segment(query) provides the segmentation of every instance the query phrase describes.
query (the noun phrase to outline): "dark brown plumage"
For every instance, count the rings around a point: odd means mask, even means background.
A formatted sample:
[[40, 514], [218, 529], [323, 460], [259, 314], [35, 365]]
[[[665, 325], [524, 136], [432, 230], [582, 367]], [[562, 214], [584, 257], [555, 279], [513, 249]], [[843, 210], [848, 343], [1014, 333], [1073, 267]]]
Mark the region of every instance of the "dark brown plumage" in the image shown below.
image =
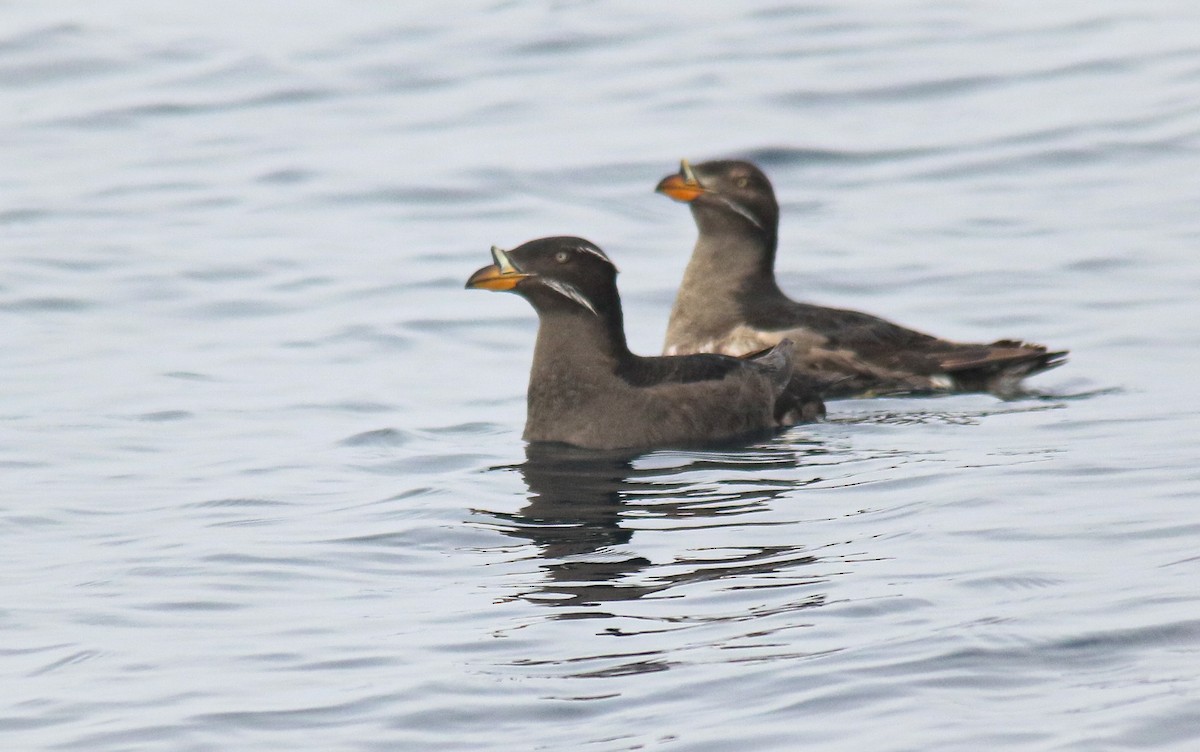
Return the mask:
[[530, 241], [509, 252], [493, 248], [494, 263], [475, 272], [466, 283], [467, 288], [512, 291], [527, 299], [539, 314], [539, 326], [528, 390], [528, 411], [524, 439], [533, 442], [557, 442], [595, 449], [644, 448], [720, 443], [824, 415], [824, 407], [812, 386], [806, 389], [793, 383], [790, 341], [745, 359], [711, 354], [645, 358], [628, 351], [614, 265], [598, 247], [579, 237], [553, 237]]
[[988, 344], [957, 343], [914, 331], [869, 314], [802, 303], [790, 299], [778, 287], [774, 274], [779, 210], [771, 184], [761, 169], [745, 161], [721, 160], [691, 166], [684, 160], [679, 171], [662, 179], [655, 190], [689, 205], [700, 233], [672, 309], [665, 346], [666, 354], [713, 352], [736, 355], [768, 347], [786, 337], [796, 342], [796, 371], [817, 380], [823, 397], [838, 397], [907, 392], [990, 391], [1005, 396], [1016, 392], [1023, 377], [1063, 364], [1067, 351], [1050, 352], [1043, 346], [1005, 339]]

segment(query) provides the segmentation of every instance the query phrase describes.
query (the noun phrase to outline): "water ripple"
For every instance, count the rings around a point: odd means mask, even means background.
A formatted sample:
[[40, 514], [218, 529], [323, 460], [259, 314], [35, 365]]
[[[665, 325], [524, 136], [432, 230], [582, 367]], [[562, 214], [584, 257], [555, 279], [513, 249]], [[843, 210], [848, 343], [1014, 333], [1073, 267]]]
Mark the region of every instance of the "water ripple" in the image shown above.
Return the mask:
[[[0, 5], [5, 255], [0, 253], [0, 467], [0, 671], [7, 675], [0, 721], [11, 749], [796, 749], [1186, 749], [1195, 735], [1196, 552], [1195, 373], [1200, 97], [1195, 12], [1181, 4], [1010, 5], [1001, 14], [945, 4], [696, 4], [668, 9], [616, 0], [607, 14], [586, 3], [520, 4], [470, 0], [454, 14], [398, 5], [159, 4], [114, 4]], [[746, 447], [620, 455], [526, 448], [520, 439], [536, 318], [521, 300], [461, 291], [490, 246], [556, 233], [589, 236], [619, 257], [628, 336], [638, 352], [655, 352], [696, 231], [687, 210], [652, 193], [679, 158], [750, 157], [770, 173], [782, 205], [780, 283], [819, 303], [870, 311], [958, 340], [1021, 336], [1072, 349], [1072, 361], [1009, 401], [983, 395], [831, 401], [830, 418]]]

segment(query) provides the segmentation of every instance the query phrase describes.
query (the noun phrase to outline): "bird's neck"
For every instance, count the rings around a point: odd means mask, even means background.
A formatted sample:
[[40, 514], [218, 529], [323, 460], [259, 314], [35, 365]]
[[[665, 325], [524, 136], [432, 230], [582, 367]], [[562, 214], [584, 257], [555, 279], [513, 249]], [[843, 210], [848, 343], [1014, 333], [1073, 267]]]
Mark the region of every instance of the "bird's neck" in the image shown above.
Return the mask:
[[578, 424], [582, 416], [594, 415], [599, 401], [611, 394], [619, 378], [617, 374], [623, 363], [634, 357], [627, 348], [618, 308], [615, 317], [602, 309], [599, 316], [588, 311], [541, 313], [527, 393], [527, 417], [525, 438], [535, 441], [556, 440], [587, 431], [587, 426]]
[[705, 256], [715, 258], [729, 274], [739, 275], [745, 278], [773, 278], [778, 233], [777, 222], [757, 219], [750, 211], [730, 201], [717, 204], [704, 200], [693, 203], [691, 209], [699, 234], [695, 250], [692, 257], [693, 261]]
[[725, 231], [721, 232], [702, 232], [698, 238], [685, 273], [685, 280], [699, 287], [707, 286], [720, 289], [737, 288], [761, 288], [774, 286], [774, 267], [777, 243], [774, 234], [752, 232]]
[[775, 251], [775, 238], [767, 235], [727, 232], [715, 234], [702, 232], [697, 241], [673, 306], [667, 332], [666, 352], [715, 351], [706, 343], [722, 338], [734, 324], [744, 318], [742, 301], [750, 294], [760, 298], [783, 296], [775, 281], [773, 270]]
[[531, 399], [536, 385], [572, 385], [581, 388], [613, 377], [621, 363], [633, 357], [627, 346], [619, 304], [613, 309], [600, 308], [598, 315], [582, 309], [541, 313], [531, 372], [530, 394]]

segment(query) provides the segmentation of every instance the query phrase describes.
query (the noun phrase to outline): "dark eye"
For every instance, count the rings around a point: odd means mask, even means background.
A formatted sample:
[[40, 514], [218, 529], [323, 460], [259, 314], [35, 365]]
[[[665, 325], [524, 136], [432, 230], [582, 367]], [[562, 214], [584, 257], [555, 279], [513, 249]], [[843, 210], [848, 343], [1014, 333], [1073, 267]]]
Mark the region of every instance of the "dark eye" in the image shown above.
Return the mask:
[[742, 177], [738, 177], [735, 181], [736, 186], [740, 188], [745, 188], [748, 184], [749, 181], [747, 177], [743, 176]]
[[569, 253], [565, 251], [560, 251], [555, 254], [555, 260], [560, 263], [564, 263], [568, 261], [570, 257]]

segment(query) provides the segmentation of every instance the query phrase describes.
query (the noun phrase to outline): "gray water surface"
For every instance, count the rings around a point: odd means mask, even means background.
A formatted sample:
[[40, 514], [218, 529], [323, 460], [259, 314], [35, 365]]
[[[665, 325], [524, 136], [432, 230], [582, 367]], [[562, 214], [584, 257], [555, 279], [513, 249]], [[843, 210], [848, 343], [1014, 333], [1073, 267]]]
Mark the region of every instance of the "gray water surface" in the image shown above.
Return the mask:
[[[1200, 742], [1200, 411], [1195, 394], [1200, 356], [1200, 9], [1192, 2], [786, 4], [782, 3], [138, 3], [0, 3], [0, 748], [15, 750], [1194, 750]], [[873, 312], [944, 337], [975, 341], [1017, 336], [1073, 351], [1069, 364], [1029, 382], [1036, 394], [1006, 402], [986, 395], [830, 402], [829, 419], [745, 448], [613, 456], [527, 451], [520, 438], [536, 317], [522, 299], [461, 289], [489, 249], [552, 234], [581, 234], [605, 248], [619, 265], [631, 346], [655, 353], [695, 234], [687, 209], [652, 192], [677, 161], [750, 157], [773, 177], [782, 206], [780, 283], [797, 298]]]

